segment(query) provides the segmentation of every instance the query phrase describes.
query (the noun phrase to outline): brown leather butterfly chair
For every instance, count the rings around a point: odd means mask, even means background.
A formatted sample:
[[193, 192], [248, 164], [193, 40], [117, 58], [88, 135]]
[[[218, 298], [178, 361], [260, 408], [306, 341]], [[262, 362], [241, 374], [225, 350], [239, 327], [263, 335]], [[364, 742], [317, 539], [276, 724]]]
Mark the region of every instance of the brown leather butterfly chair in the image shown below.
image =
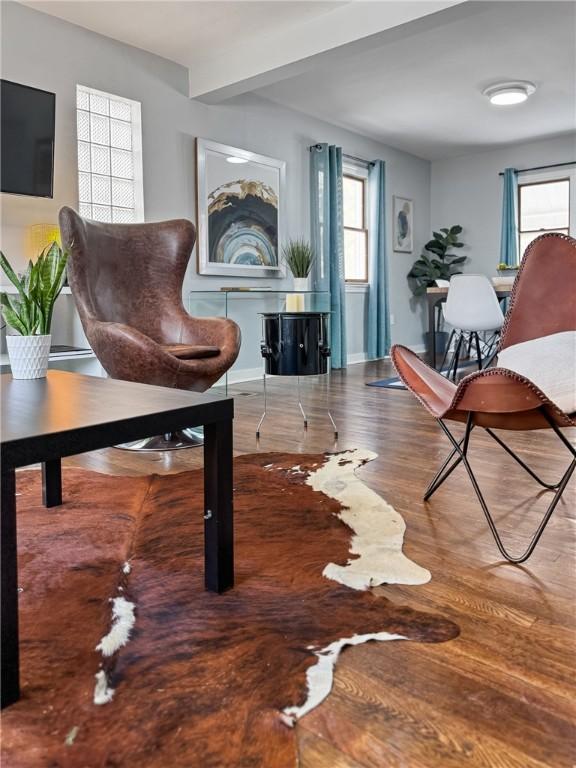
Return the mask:
[[[202, 392], [208, 389], [231, 367], [239, 353], [241, 339], [239, 327], [229, 318], [190, 317], [182, 304], [182, 284], [196, 237], [195, 227], [189, 220], [178, 220], [138, 224], [108, 224], [83, 219], [71, 208], [65, 207], [60, 210], [59, 220], [63, 243], [70, 248], [68, 275], [75, 302], [88, 340], [102, 366], [112, 378]], [[179, 442], [169, 435], [138, 446], [149, 450], [181, 447], [200, 442], [191, 435], [179, 435]]]
[[[428, 500], [459, 464], [464, 464], [499, 550], [506, 559], [514, 563], [521, 563], [529, 558], [538, 542], [576, 467], [576, 452], [560, 428], [576, 426], [576, 413], [568, 414], [559, 409], [536, 385], [520, 374], [498, 367], [470, 374], [456, 385], [420, 360], [416, 354], [403, 346], [395, 345], [391, 352], [393, 362], [402, 381], [421, 403], [437, 420], [454, 448], [425, 491], [424, 500]], [[499, 345], [499, 352], [513, 345], [561, 332], [576, 330], [576, 240], [562, 234], [545, 234], [533, 241], [527, 249], [513, 287], [510, 303]], [[515, 557], [506, 551], [468, 459], [471, 431], [480, 426], [542, 486], [554, 495], [529, 545], [523, 554]], [[553, 430], [572, 455], [573, 459], [560, 481], [554, 484], [545, 484], [492, 430], [534, 430], [547, 428]], [[451, 420], [465, 423], [464, 437], [458, 442], [445, 423]]]

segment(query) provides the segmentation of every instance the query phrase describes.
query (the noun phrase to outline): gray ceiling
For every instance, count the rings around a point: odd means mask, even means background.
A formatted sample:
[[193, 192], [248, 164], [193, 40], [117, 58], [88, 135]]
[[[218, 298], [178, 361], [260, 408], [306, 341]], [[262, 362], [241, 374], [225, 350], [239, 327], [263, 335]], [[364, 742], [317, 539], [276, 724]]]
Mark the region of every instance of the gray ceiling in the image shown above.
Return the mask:
[[[437, 159], [560, 134], [576, 130], [576, 4], [572, 2], [482, 2], [466, 4], [470, 15], [454, 20], [451, 9], [437, 13], [439, 23], [433, 28], [410, 34], [408, 28], [404, 37], [356, 55], [342, 51], [338, 57], [316, 62], [313, 70], [261, 89], [257, 92], [272, 100], [343, 126], [427, 159]], [[527, 102], [515, 107], [493, 107], [480, 91], [491, 82], [515, 79], [532, 80], [537, 86], [537, 91]]]

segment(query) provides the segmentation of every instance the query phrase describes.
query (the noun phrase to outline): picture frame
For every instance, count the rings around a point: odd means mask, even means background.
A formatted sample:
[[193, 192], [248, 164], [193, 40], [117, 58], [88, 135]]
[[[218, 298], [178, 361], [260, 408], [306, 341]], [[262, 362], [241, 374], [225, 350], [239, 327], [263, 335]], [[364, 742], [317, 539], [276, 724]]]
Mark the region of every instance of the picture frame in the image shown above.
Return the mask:
[[414, 204], [412, 199], [394, 195], [393, 198], [393, 248], [394, 252], [413, 253], [413, 226]]
[[282, 258], [286, 163], [281, 160], [205, 139], [197, 138], [196, 145], [198, 247], [198, 274], [203, 275], [262, 278], [281, 278], [286, 276]]

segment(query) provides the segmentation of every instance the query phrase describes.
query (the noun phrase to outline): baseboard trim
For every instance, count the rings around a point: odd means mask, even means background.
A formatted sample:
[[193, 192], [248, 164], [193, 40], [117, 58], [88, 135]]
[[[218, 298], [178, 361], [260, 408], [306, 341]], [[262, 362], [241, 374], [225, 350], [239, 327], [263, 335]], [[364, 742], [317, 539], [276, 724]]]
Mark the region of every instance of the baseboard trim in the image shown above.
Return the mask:
[[[356, 353], [349, 355], [347, 361], [348, 365], [351, 365], [363, 362], [370, 362], [366, 352]], [[417, 354], [425, 353], [428, 350], [424, 344], [418, 345], [406, 345], [409, 349]], [[386, 355], [380, 358], [375, 358], [372, 362], [379, 360], [389, 360], [391, 359], [390, 355]]]
[[352, 365], [364, 362], [368, 360], [367, 356], [365, 352], [361, 352], [359, 353], [355, 353], [348, 355], [347, 360], [347, 365]]
[[261, 365], [260, 367], [244, 369], [234, 370], [229, 371], [228, 376], [228, 384], [236, 384], [261, 379], [263, 375], [263, 368]]

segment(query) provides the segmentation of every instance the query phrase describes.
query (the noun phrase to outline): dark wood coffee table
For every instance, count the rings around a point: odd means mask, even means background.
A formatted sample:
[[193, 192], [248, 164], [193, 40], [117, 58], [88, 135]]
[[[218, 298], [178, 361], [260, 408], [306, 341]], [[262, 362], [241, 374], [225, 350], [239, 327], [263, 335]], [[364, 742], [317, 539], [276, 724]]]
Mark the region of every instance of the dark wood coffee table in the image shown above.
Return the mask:
[[233, 455], [233, 399], [52, 370], [45, 379], [15, 381], [10, 374], [0, 376], [2, 420], [1, 447], [1, 570], [2, 584], [1, 607], [1, 706], [7, 706], [19, 699], [19, 670], [17, 540], [15, 478], [16, 468], [41, 462], [43, 475], [43, 502], [47, 508], [62, 504], [61, 458], [190, 427], [204, 425], [205, 543], [205, 585], [208, 590], [220, 592], [232, 587], [234, 578], [233, 549], [232, 461]]

